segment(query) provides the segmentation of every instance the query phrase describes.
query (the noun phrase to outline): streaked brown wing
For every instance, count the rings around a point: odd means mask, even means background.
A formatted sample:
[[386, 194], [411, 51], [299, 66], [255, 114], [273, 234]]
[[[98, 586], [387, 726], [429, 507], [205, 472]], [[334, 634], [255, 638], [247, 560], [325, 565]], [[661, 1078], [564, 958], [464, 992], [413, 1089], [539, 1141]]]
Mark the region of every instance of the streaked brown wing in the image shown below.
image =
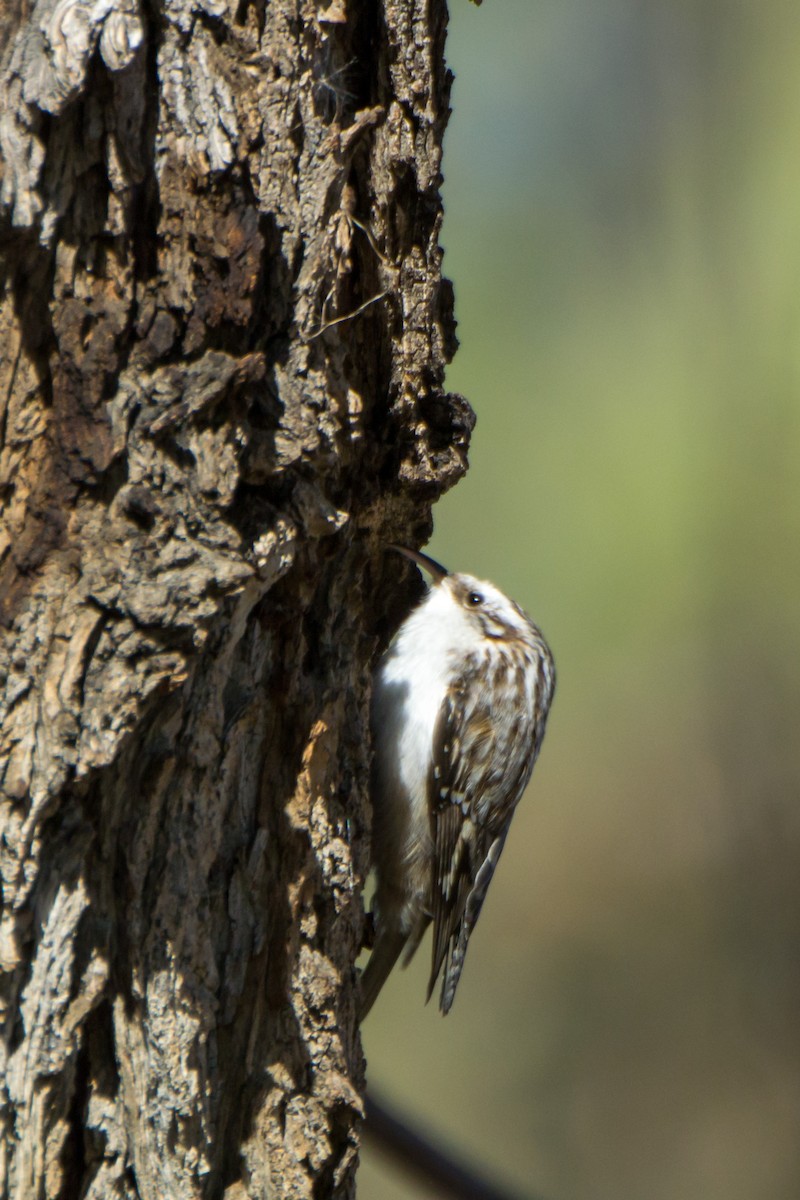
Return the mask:
[[434, 733], [430, 791], [434, 853], [430, 909], [434, 925], [432, 968], [428, 992], [429, 998], [440, 972], [444, 971], [440, 1005], [443, 1012], [449, 1011], [463, 965], [467, 943], [481, 909], [517, 803], [530, 776], [544, 724], [527, 691], [524, 665], [499, 662], [497, 669], [505, 672], [506, 690], [500, 710], [493, 713], [489, 704], [496, 692], [491, 680], [480, 676], [492, 667], [476, 656], [448, 692], [439, 715]]
[[434, 817], [434, 858], [432, 909], [433, 913], [433, 945], [432, 968], [428, 989], [429, 999], [442, 966], [449, 944], [457, 929], [459, 917], [465, 902], [465, 876], [463, 870], [458, 877], [453, 891], [446, 887], [444, 882], [449, 876], [454, 855], [460, 839], [463, 821], [459, 807], [453, 806], [436, 813]]
[[432, 877], [433, 957], [428, 993], [430, 997], [442, 967], [457, 941], [472, 883], [495, 838], [494, 833], [476, 822], [473, 801], [490, 775], [495, 755], [493, 725], [484, 692], [473, 671], [461, 678], [450, 690], [441, 709], [434, 734], [431, 778], [430, 782], [433, 820], [434, 858]]

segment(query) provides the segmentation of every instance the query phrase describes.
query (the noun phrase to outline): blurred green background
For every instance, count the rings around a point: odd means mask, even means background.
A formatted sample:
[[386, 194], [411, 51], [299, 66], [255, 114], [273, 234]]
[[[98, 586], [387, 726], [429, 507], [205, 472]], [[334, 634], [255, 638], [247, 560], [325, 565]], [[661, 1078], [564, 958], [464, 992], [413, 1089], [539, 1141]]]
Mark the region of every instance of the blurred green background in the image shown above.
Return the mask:
[[[557, 656], [559, 687], [543, 752], [473, 939], [454, 1010], [446, 1021], [423, 1003], [430, 948], [391, 980], [363, 1030], [371, 1085], [453, 1149], [461, 1148], [501, 1179], [551, 1200], [794, 1200], [800, 1195], [800, 619], [800, 7], [796, 1], [488, 0], [481, 9], [453, 0], [448, 58], [457, 75], [445, 155], [445, 267], [455, 284], [461, 346], [447, 381], [470, 399], [478, 414], [469, 475], [437, 508], [433, 556], [500, 584], [540, 621]], [[360, 1174], [359, 1200], [397, 1200], [426, 1194], [367, 1149]]]

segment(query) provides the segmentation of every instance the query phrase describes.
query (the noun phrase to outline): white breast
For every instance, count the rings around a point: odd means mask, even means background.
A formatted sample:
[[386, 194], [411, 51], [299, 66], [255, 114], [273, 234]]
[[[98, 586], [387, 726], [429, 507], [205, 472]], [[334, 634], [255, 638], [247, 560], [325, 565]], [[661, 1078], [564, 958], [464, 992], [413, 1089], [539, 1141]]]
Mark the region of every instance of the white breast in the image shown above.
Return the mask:
[[460, 606], [453, 599], [446, 585], [433, 587], [421, 605], [414, 610], [399, 629], [377, 669], [373, 691], [372, 722], [376, 758], [375, 849], [379, 864], [382, 859], [385, 869], [430, 856], [430, 818], [427, 792], [435, 724], [456, 665], [474, 646], [475, 636]]

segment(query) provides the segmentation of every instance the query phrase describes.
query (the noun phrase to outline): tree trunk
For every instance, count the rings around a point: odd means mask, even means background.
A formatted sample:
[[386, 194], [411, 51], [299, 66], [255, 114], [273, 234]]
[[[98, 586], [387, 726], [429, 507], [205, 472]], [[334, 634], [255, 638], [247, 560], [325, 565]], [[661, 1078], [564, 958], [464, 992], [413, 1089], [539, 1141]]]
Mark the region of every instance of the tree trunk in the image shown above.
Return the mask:
[[2, 292], [0, 311], [0, 607], [2, 985], [4, 1036], [0, 1050], [0, 1192], [16, 1199], [351, 1196], [364, 1075], [355, 1009], [362, 887], [368, 866], [368, 686], [374, 651], [404, 601], [401, 564], [381, 552], [386, 540], [420, 540], [430, 528], [430, 503], [463, 472], [472, 416], [464, 401], [443, 393], [443, 369], [454, 348], [451, 290], [441, 275], [439, 169], [450, 82], [443, 63], [445, 0], [249, 0], [40, 1], [31, 8], [16, 0], [2, 20]]

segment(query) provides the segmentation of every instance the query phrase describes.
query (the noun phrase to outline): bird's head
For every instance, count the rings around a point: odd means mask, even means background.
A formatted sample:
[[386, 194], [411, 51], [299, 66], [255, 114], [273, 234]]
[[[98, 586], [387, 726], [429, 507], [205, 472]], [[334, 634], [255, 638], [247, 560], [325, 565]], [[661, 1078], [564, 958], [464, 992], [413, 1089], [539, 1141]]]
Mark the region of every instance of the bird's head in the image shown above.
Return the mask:
[[491, 583], [464, 573], [452, 573], [434, 560], [418, 551], [394, 544], [390, 547], [413, 561], [430, 575], [432, 588], [444, 593], [480, 636], [507, 641], [530, 640], [532, 625], [531, 621], [518, 605]]

